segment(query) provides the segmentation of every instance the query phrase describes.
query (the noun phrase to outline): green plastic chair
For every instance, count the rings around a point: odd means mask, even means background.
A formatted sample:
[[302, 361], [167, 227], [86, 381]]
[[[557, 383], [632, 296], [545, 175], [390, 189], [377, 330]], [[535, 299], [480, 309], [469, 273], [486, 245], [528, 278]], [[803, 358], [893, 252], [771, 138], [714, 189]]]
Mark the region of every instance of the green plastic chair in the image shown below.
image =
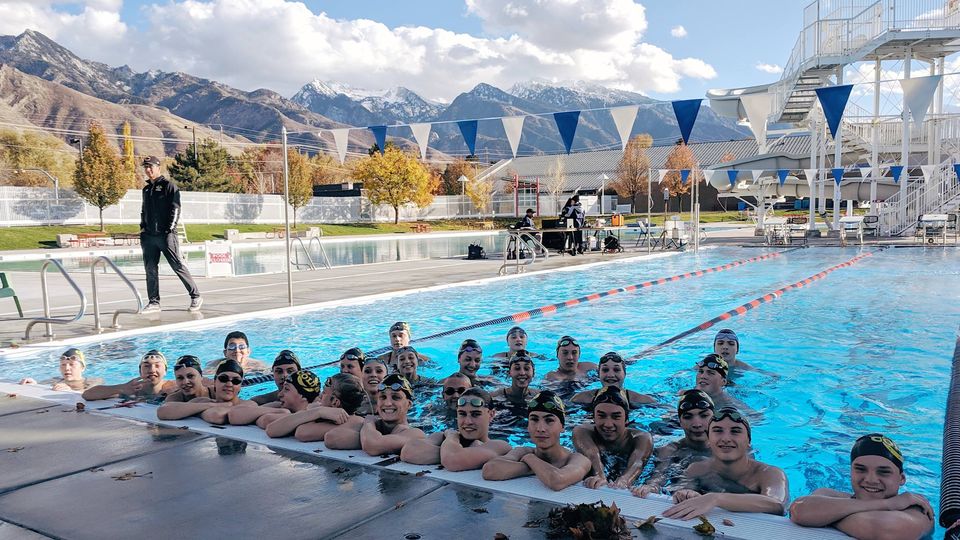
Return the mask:
[[21, 305], [14, 289], [9, 286], [5, 273], [0, 272], [0, 298], [13, 297], [20, 318], [23, 318], [23, 313]]

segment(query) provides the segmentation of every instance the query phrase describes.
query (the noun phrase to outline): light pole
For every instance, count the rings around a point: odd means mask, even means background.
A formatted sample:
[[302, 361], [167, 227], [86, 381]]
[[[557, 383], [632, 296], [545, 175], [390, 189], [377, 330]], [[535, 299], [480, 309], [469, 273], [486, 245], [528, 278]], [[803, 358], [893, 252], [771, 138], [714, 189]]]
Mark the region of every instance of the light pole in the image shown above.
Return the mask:
[[461, 196], [461, 214], [464, 214], [463, 210], [465, 202], [464, 200], [465, 194], [465, 185], [470, 179], [464, 175], [462, 175], [457, 179], [461, 184], [462, 189]]
[[77, 145], [78, 147], [80, 159], [82, 160], [83, 154], [83, 142], [81, 138], [77, 137], [72, 137], [69, 141], [71, 145]]
[[597, 177], [601, 182], [601, 187], [599, 201], [600, 215], [603, 216], [604, 214], [603, 201], [603, 197], [605, 189], [605, 184], [609, 177], [604, 173]]
[[189, 126], [185, 125], [184, 128], [187, 129], [192, 129], [193, 148], [194, 158], [195, 163], [199, 169], [196, 133], [196, 126]]
[[55, 200], [59, 202], [59, 180], [54, 176], [47, 171], [43, 169], [39, 168], [23, 168], [21, 169], [12, 169], [18, 174], [29, 171], [36, 172], [40, 172], [53, 182], [55, 190]]

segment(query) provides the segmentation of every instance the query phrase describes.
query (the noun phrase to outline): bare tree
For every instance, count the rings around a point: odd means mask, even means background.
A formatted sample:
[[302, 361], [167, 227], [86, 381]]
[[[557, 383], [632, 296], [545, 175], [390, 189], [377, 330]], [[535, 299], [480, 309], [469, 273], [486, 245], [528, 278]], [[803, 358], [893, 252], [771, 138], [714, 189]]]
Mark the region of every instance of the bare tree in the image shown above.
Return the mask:
[[637, 198], [641, 195], [647, 194], [648, 206], [650, 205], [650, 195], [648, 191], [649, 181], [648, 177], [650, 164], [646, 149], [652, 146], [652, 137], [648, 134], [640, 134], [629, 140], [615, 172], [616, 176], [611, 185], [621, 197], [631, 199], [631, 208], [635, 213], [637, 209]]

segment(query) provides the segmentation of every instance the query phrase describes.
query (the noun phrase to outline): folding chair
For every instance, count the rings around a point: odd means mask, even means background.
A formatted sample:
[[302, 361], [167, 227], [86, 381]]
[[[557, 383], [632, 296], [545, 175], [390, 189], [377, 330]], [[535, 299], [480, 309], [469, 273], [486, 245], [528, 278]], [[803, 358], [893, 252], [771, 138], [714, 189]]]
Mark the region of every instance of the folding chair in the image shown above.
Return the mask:
[[9, 286], [5, 273], [0, 272], [0, 298], [12, 297], [14, 301], [20, 318], [23, 318], [23, 311], [18, 297], [13, 288]]

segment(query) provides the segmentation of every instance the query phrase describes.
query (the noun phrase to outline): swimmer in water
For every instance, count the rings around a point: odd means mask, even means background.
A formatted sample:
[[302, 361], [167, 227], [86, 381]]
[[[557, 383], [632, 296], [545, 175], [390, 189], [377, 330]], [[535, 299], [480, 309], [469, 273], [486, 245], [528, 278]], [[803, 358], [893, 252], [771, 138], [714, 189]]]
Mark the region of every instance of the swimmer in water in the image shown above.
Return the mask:
[[[276, 421], [281, 424], [276, 428], [292, 426], [295, 430], [295, 437], [302, 442], [323, 441], [326, 433], [340, 425], [353, 426], [359, 426], [363, 421], [363, 417], [356, 415], [357, 411], [366, 398], [359, 379], [351, 375], [343, 373], [338, 373], [327, 379], [324, 383], [320, 397], [304, 410]], [[348, 416], [347, 421], [336, 423], [343, 417], [336, 410], [343, 410]]]
[[577, 340], [569, 336], [563, 336], [558, 341], [556, 349], [556, 355], [558, 363], [558, 368], [554, 371], [548, 372], [545, 376], [545, 381], [576, 381], [587, 377], [589, 372], [598, 370], [598, 365], [591, 362], [580, 362], [581, 348]]
[[301, 370], [301, 365], [298, 357], [293, 351], [287, 350], [282, 350], [274, 359], [271, 371], [277, 390], [264, 394], [253, 397], [252, 400], [259, 405], [264, 405], [273, 403], [275, 407], [280, 407], [278, 403], [279, 399], [278, 393], [282, 388], [289, 376]]
[[535, 370], [532, 357], [524, 350], [519, 350], [509, 359], [509, 375], [511, 379], [511, 386], [497, 389], [492, 394], [493, 399], [505, 401], [513, 406], [521, 406], [537, 394], [537, 390], [530, 386]]
[[853, 494], [826, 488], [817, 489], [811, 495], [799, 498], [790, 506], [790, 520], [799, 525], [809, 527], [833, 527], [854, 538], [885, 538], [901, 540], [916, 540], [929, 534], [934, 524], [933, 510], [928, 500], [921, 495], [905, 491], [901, 493], [899, 488], [907, 482], [903, 470], [903, 456], [898, 446], [890, 438], [878, 433], [873, 433], [859, 437], [851, 449], [850, 478]]
[[681, 478], [680, 474], [693, 462], [709, 458], [711, 453], [708, 443], [708, 427], [714, 411], [714, 403], [706, 393], [695, 388], [682, 392], [677, 409], [679, 424], [685, 435], [680, 439], [658, 448], [655, 457], [655, 467], [649, 478], [640, 486], [632, 489], [634, 496], [645, 497], [651, 493], [659, 493], [665, 487]]
[[[87, 378], [83, 375], [87, 365], [84, 353], [76, 348], [70, 348], [59, 357], [59, 367], [60, 377], [45, 381], [41, 384], [48, 385], [55, 391], [81, 391], [103, 383], [102, 379]], [[38, 384], [36, 380], [28, 377], [20, 380], [19, 384]]]
[[784, 515], [789, 495], [787, 478], [780, 468], [754, 460], [751, 456], [751, 431], [748, 419], [733, 407], [717, 409], [709, 425], [708, 441], [711, 449], [712, 458], [694, 463], [685, 470], [681, 488], [673, 494], [674, 505], [663, 512], [663, 517], [686, 520], [705, 515], [715, 508], [736, 512], [751, 512]]
[[776, 376], [776, 374], [759, 369], [737, 358], [740, 351], [740, 345], [738, 336], [732, 329], [721, 329], [716, 335], [714, 339], [714, 353], [720, 355], [727, 363], [729, 367], [728, 374], [729, 383], [732, 384], [737, 371], [754, 371], [765, 375]]
[[340, 373], [350, 374], [360, 379], [362, 376], [362, 370], [367, 357], [360, 348], [354, 347], [347, 350], [340, 356], [339, 363], [339, 367]]
[[206, 371], [210, 372], [214, 371], [222, 360], [229, 359], [238, 362], [246, 372], [262, 372], [267, 370], [267, 366], [264, 362], [252, 358], [252, 349], [246, 334], [240, 331], [233, 331], [227, 334], [224, 343], [223, 358], [210, 362], [206, 367]]
[[142, 357], [139, 364], [139, 376], [125, 383], [114, 385], [98, 385], [85, 390], [82, 394], [83, 399], [90, 401], [117, 398], [140, 400], [161, 400], [177, 389], [174, 382], [165, 380], [164, 376], [167, 370], [167, 359], [159, 350], [154, 349], [147, 352]]
[[636, 429], [628, 428], [630, 406], [624, 391], [614, 386], [608, 386], [599, 391], [592, 403], [593, 419], [592, 425], [580, 425], [574, 428], [573, 441], [576, 451], [588, 458], [592, 465], [592, 474], [583, 482], [586, 487], [595, 489], [604, 486], [620, 489], [627, 489], [634, 483], [644, 468], [653, 448], [652, 437], [647, 433]]
[[223, 360], [217, 368], [214, 380], [214, 398], [198, 397], [184, 403], [179, 402], [165, 403], [157, 409], [157, 417], [162, 420], [176, 420], [198, 415], [204, 420], [212, 424], [222, 425], [226, 423], [230, 409], [235, 406], [241, 405], [253, 407], [255, 403], [251, 401], [243, 400], [239, 398], [244, 372], [239, 363], [233, 360]]
[[457, 429], [433, 433], [425, 439], [414, 439], [405, 444], [401, 452], [401, 459], [405, 462], [424, 465], [441, 463], [446, 470], [455, 471], [473, 470], [482, 468], [485, 463], [510, 451], [511, 447], [506, 441], [489, 439], [489, 426], [495, 414], [492, 398], [485, 390], [478, 388], [468, 388], [456, 400], [457, 420]]
[[420, 355], [413, 346], [405, 346], [400, 348], [396, 352], [397, 372], [405, 377], [411, 385], [416, 389], [426, 386], [436, 385], [436, 381], [418, 374], [419, 361]]
[[273, 422], [292, 413], [299, 412], [315, 401], [320, 392], [320, 385], [319, 378], [310, 371], [296, 371], [288, 376], [278, 392], [278, 401], [258, 406], [246, 406], [232, 407], [228, 413], [228, 423], [232, 425], [246, 425], [254, 423], [259, 427], [266, 430], [269, 437], [277, 437], [289, 435], [293, 430], [283, 433], [268, 429], [269, 425]]
[[178, 358], [173, 366], [177, 390], [165, 397], [164, 403], [187, 402], [198, 397], [214, 398], [213, 387], [213, 381], [206, 379], [202, 376], [202, 366], [198, 357], [191, 355], [185, 355]]
[[527, 402], [528, 420], [528, 432], [535, 447], [517, 447], [506, 454], [488, 461], [482, 468], [482, 479], [493, 481], [502, 480], [534, 475], [548, 488], [558, 491], [581, 481], [589, 474], [591, 467], [590, 460], [581, 454], [569, 450], [560, 445], [560, 435], [564, 431], [565, 409], [562, 400], [552, 391], [544, 390]]
[[328, 448], [348, 450], [360, 448], [369, 455], [398, 454], [407, 442], [414, 439], [422, 439], [426, 436], [421, 430], [410, 426], [407, 421], [407, 414], [413, 403], [413, 388], [403, 376], [398, 374], [390, 374], [378, 386], [376, 406], [377, 414], [366, 417], [360, 425], [342, 425], [327, 432], [324, 441]]
[[[395, 371], [398, 369], [397, 362], [397, 354], [401, 348], [409, 346], [411, 342], [411, 329], [409, 323], [401, 321], [395, 323], [389, 328], [388, 333], [391, 350], [377, 357], [386, 364], [390, 370]], [[428, 362], [429, 358], [418, 354], [420, 363]]]
[[589, 405], [593, 400], [600, 390], [609, 386], [615, 386], [626, 391], [631, 407], [655, 403], [655, 399], [651, 396], [624, 389], [625, 371], [626, 365], [622, 356], [615, 352], [609, 352], [600, 357], [598, 371], [602, 386], [601, 389], [585, 390], [574, 395], [571, 402], [583, 405]]
[[543, 356], [538, 354], [533, 353], [527, 350], [528, 336], [525, 330], [518, 326], [514, 326], [506, 333], [506, 342], [508, 347], [507, 351], [494, 354], [493, 358], [508, 359], [521, 350], [526, 352], [529, 357], [536, 358], [543, 358]]
[[446, 378], [441, 381], [442, 387], [442, 397], [447, 411], [456, 412], [457, 408], [457, 402], [461, 395], [467, 390], [473, 387], [470, 378], [462, 372], [454, 372]]
[[385, 360], [381, 357], [367, 358], [362, 369], [361, 384], [366, 394], [366, 398], [358, 411], [358, 415], [365, 416], [376, 413], [374, 404], [377, 400], [378, 386], [388, 374], [389, 370]]
[[739, 400], [729, 394], [726, 390], [728, 379], [729, 367], [725, 360], [718, 354], [712, 353], [707, 355], [695, 365], [697, 372], [695, 381], [696, 387], [709, 395], [717, 409], [725, 407], [733, 407], [749, 415], [754, 415], [755, 412]]
[[476, 384], [478, 377], [478, 372], [481, 366], [482, 358], [482, 349], [476, 340], [470, 339], [466, 339], [460, 345], [457, 358], [460, 372], [470, 379], [471, 384]]

